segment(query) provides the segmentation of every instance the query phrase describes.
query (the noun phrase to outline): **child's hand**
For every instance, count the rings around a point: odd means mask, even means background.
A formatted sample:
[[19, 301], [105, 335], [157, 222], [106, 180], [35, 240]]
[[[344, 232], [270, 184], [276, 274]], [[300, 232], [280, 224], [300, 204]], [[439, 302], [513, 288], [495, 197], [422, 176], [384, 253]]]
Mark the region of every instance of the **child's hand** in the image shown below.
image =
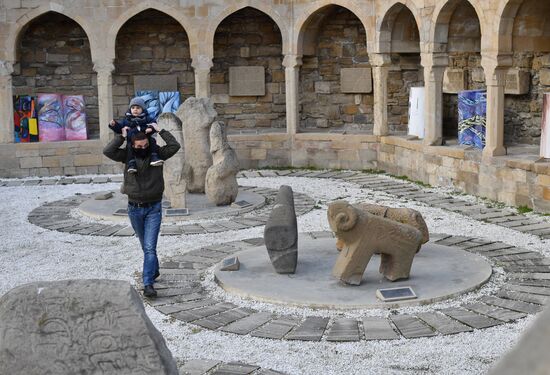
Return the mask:
[[109, 126], [113, 127], [114, 126], [116, 125], [116, 121], [114, 119], [110, 121]]
[[124, 127], [121, 129], [122, 135], [125, 139], [127, 137], [127, 133], [129, 129], [129, 127], [125, 126], [127, 127]]

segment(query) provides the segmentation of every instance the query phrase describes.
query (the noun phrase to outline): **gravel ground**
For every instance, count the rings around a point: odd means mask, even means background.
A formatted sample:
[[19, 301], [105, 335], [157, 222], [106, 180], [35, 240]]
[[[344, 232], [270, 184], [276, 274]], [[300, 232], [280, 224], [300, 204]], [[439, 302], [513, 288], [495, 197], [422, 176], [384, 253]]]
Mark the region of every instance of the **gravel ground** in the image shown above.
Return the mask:
[[[240, 361], [293, 374], [484, 374], [498, 358], [517, 341], [519, 335], [534, 318], [530, 317], [518, 322], [462, 334], [410, 340], [346, 343], [322, 342], [318, 343], [269, 340], [210, 331], [170, 319], [147, 306], [147, 313], [155, 325], [163, 334], [176, 359], [180, 362], [190, 359], [213, 359], [225, 361]], [[135, 285], [134, 275], [141, 268], [142, 256], [137, 239], [73, 235], [44, 229], [30, 224], [27, 220], [28, 212], [46, 202], [57, 200], [79, 193], [84, 194], [118, 188], [119, 184], [19, 187], [0, 187], [0, 220], [4, 228], [0, 235], [0, 296], [16, 286], [34, 281], [79, 278], [125, 280]], [[239, 184], [277, 188], [282, 184], [288, 184], [296, 191], [311, 195], [320, 207], [298, 218], [299, 231], [329, 230], [325, 209], [328, 202], [337, 199], [346, 199], [350, 201], [370, 201], [395, 206], [410, 207], [421, 211], [431, 232], [473, 236], [490, 240], [497, 240], [550, 255], [549, 241], [494, 225], [478, 222], [453, 213], [404, 200], [397, 200], [388, 195], [358, 188], [355, 184], [325, 179], [279, 177], [275, 178], [240, 178]], [[183, 253], [200, 247], [221, 242], [262, 236], [263, 226], [246, 230], [188, 236], [163, 236], [159, 239], [158, 250], [161, 258]], [[496, 277], [480, 291], [467, 294], [456, 300], [441, 302], [438, 306], [454, 305], [473, 296], [499, 287], [503, 282], [497, 271]], [[303, 310], [263, 304], [261, 309], [304, 314]], [[386, 315], [386, 310], [360, 311], [348, 315]], [[328, 311], [307, 312], [322, 315], [331, 315]], [[225, 293], [211, 286], [212, 292], [221, 295]], [[427, 307], [416, 307], [402, 311], [416, 311]], [[245, 305], [251, 301], [236, 301]]]

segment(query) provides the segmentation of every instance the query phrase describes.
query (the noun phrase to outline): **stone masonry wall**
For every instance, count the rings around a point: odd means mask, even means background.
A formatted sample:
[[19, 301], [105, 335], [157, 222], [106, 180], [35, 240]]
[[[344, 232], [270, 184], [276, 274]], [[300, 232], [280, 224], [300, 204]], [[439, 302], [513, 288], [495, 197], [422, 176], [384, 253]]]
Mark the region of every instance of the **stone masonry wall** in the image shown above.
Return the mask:
[[[265, 14], [252, 8], [245, 8], [228, 17], [218, 26], [214, 40], [214, 53], [213, 66], [210, 77], [212, 98], [220, 120], [227, 124], [231, 132], [239, 131], [254, 128], [258, 131], [286, 128], [285, 81], [282, 50], [282, 39], [280, 30], [273, 20]], [[266, 94], [262, 96], [229, 96], [229, 67], [237, 66], [264, 66], [265, 72]]]
[[392, 66], [388, 76], [388, 123], [390, 134], [406, 134], [408, 129], [408, 112], [410, 87], [419, 87], [424, 86], [423, 75], [423, 71], [420, 62], [420, 54], [391, 54]]
[[116, 51], [115, 70], [113, 74], [113, 94], [114, 114], [115, 118], [123, 117], [128, 108], [129, 101], [135, 94], [133, 76], [138, 75], [177, 75], [177, 84], [181, 102], [194, 94], [194, 74], [191, 64], [188, 36], [182, 26], [173, 18], [161, 12], [154, 10], [148, 10], [138, 14], [127, 21], [119, 31], [116, 41]]
[[34, 95], [41, 93], [80, 94], [84, 95], [86, 110], [88, 139], [99, 139], [98, 116], [98, 104], [96, 82], [96, 78], [91, 57], [89, 40], [84, 31], [76, 22], [58, 13], [50, 12], [33, 20], [22, 35], [18, 47], [18, 62], [14, 65], [13, 81], [14, 95]]
[[304, 56], [300, 74], [300, 98], [301, 110], [300, 129], [305, 130], [313, 130], [320, 131], [334, 129], [367, 132], [372, 132], [374, 94], [348, 94], [340, 93], [340, 68], [369, 67], [366, 43], [366, 34], [363, 26], [358, 18], [348, 10], [340, 7], [335, 7], [334, 12], [327, 17], [319, 26], [316, 56]]

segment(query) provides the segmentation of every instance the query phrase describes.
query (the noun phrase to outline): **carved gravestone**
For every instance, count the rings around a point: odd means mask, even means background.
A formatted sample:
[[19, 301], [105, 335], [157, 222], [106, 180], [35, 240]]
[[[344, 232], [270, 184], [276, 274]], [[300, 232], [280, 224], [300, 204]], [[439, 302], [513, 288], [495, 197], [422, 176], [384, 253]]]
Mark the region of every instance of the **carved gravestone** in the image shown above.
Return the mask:
[[372, 73], [370, 68], [341, 68], [340, 73], [340, 87], [342, 93], [372, 93]]
[[[165, 183], [165, 193], [170, 203], [172, 208], [186, 208], [186, 182], [183, 176], [185, 161], [184, 152], [181, 148], [175, 155], [164, 162], [163, 171], [163, 175]], [[169, 131], [182, 146], [183, 144], [183, 139], [182, 124], [179, 118], [172, 113], [167, 112], [162, 114], [158, 117], [157, 122], [160, 128]]]
[[271, 262], [277, 273], [284, 274], [294, 273], [296, 269], [298, 253], [298, 236], [297, 223], [292, 189], [288, 186], [282, 185], [279, 190], [274, 207], [265, 226], [264, 233], [264, 240]]
[[456, 94], [466, 89], [466, 78], [465, 71], [460, 68], [446, 68], [444, 73], [443, 82], [443, 93]]
[[185, 161], [183, 173], [183, 177], [187, 184], [187, 191], [193, 193], [205, 193], [205, 179], [208, 168], [212, 165], [212, 160], [209, 143], [209, 129], [217, 114], [209, 98], [198, 98], [190, 97], [181, 105], [176, 113], [177, 117], [181, 120], [184, 140], [184, 149]]
[[238, 185], [236, 177], [239, 170], [239, 165], [235, 151], [230, 146], [227, 141], [225, 126], [219, 122], [214, 122], [211, 127], [210, 132], [210, 149], [212, 156], [213, 164], [207, 171], [205, 183], [205, 190], [208, 200], [218, 206], [224, 205], [228, 205], [235, 201], [238, 194]]
[[229, 67], [229, 96], [265, 96], [265, 68], [262, 66], [237, 66], [235, 67]]
[[106, 280], [68, 280], [53, 282], [35, 282], [11, 290], [0, 299], [0, 372], [4, 374], [59, 374], [178, 374], [176, 364], [162, 336], [147, 317], [138, 293], [127, 282]]

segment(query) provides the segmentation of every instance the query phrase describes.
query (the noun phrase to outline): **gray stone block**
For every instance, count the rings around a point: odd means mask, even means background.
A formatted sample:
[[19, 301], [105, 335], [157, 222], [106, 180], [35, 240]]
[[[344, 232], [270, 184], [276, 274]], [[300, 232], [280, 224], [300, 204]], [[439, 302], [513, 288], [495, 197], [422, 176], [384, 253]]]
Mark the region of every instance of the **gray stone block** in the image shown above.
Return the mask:
[[264, 233], [264, 238], [267, 250], [271, 261], [277, 273], [283, 274], [294, 273], [296, 269], [298, 254], [298, 236], [297, 223], [294, 205], [294, 201], [292, 189], [288, 186], [282, 185], [278, 192], [275, 205], [265, 226]]
[[127, 282], [102, 280], [68, 280], [53, 282], [36, 282], [13, 289], [0, 299], [0, 358], [3, 374], [42, 374], [111, 373], [178, 374], [176, 364], [161, 335], [147, 317], [138, 293]]

